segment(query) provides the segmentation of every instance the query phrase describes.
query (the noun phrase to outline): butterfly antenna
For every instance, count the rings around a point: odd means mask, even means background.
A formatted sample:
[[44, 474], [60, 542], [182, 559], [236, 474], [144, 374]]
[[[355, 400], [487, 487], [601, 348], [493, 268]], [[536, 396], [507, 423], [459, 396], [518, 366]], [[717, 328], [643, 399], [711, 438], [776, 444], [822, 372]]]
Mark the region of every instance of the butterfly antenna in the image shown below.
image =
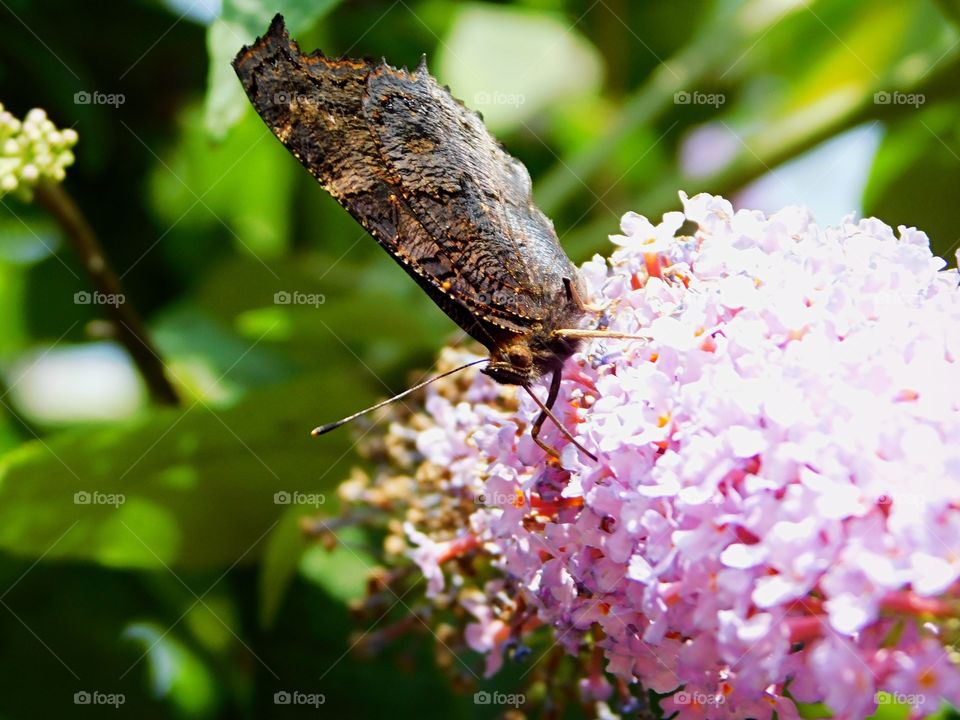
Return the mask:
[[554, 335], [559, 337], [576, 338], [622, 339], [648, 340], [653, 338], [652, 333], [627, 333], [598, 329], [558, 329], [553, 332]]
[[319, 426], [311, 431], [311, 435], [315, 437], [325, 434], [352, 421], [361, 416], [401, 399], [422, 388], [436, 381], [449, 376], [470, 367], [488, 361], [487, 357], [464, 364], [454, 369], [447, 371], [415, 385], [396, 395], [335, 422]]

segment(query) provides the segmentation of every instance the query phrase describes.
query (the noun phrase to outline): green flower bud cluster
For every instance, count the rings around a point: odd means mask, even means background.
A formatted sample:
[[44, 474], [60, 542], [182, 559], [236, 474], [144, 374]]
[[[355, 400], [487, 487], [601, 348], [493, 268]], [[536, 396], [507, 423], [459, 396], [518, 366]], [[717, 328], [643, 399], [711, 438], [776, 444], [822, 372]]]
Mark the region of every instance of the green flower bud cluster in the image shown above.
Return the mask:
[[35, 108], [29, 111], [23, 121], [16, 118], [0, 104], [0, 198], [9, 193], [28, 202], [32, 197], [32, 190], [43, 178], [59, 182], [65, 178], [65, 168], [74, 163], [74, 155], [71, 149], [79, 139], [77, 133], [71, 129], [60, 130], [48, 119], [45, 110]]

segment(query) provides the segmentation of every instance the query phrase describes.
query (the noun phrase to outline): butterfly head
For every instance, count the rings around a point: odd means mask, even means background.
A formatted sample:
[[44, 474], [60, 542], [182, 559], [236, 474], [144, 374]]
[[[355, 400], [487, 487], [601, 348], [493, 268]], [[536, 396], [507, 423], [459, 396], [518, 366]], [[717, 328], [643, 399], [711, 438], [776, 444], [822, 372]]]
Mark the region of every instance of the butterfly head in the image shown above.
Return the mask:
[[539, 328], [527, 336], [515, 336], [511, 341], [501, 344], [492, 350], [488, 365], [481, 371], [499, 383], [513, 385], [528, 385], [546, 373], [560, 368], [563, 364], [577, 349], [578, 340], [558, 337], [552, 333]]
[[519, 339], [513, 344], [501, 347], [492, 352], [489, 364], [481, 371], [499, 383], [511, 385], [526, 385], [540, 374], [535, 370], [533, 352], [524, 340]]

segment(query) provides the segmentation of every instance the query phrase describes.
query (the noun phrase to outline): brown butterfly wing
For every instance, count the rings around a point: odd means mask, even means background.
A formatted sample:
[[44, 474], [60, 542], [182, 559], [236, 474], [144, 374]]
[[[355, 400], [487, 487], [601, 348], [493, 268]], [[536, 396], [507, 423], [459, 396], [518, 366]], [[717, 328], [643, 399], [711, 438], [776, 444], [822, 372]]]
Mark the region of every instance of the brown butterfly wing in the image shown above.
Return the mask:
[[270, 129], [331, 195], [354, 216], [457, 324], [489, 348], [495, 346], [503, 332], [524, 333], [526, 326], [502, 317], [493, 325], [482, 319], [488, 314], [482, 289], [477, 287], [468, 273], [452, 259], [446, 247], [424, 227], [404, 199], [400, 180], [384, 163], [381, 152], [369, 128], [362, 108], [369, 77], [376, 66], [367, 60], [329, 59], [318, 53], [304, 55], [288, 35], [278, 15], [265, 36], [239, 52], [233, 65], [253, 105]]
[[522, 163], [510, 156], [488, 132], [480, 116], [466, 108], [432, 78], [423, 64], [413, 74], [382, 65], [371, 71], [363, 104], [368, 123], [380, 148], [385, 163], [402, 181], [402, 196], [426, 230], [441, 243], [456, 267], [462, 268], [470, 287], [484, 298], [489, 320], [508, 319], [519, 321], [544, 321], [555, 306], [567, 300], [564, 279], [578, 282], [578, 273], [560, 246], [550, 221], [533, 204], [530, 176]]
[[529, 175], [523, 165], [503, 151], [476, 114], [469, 111], [431, 78], [424, 67], [412, 74], [366, 60], [329, 59], [318, 53], [305, 56], [287, 34], [279, 15], [265, 36], [239, 52], [233, 64], [252, 104], [280, 141], [395, 259], [454, 321], [494, 353], [516, 336], [549, 335], [551, 328], [568, 327], [579, 315], [565, 281], [579, 285], [579, 275], [561, 249], [549, 221], [532, 203]]

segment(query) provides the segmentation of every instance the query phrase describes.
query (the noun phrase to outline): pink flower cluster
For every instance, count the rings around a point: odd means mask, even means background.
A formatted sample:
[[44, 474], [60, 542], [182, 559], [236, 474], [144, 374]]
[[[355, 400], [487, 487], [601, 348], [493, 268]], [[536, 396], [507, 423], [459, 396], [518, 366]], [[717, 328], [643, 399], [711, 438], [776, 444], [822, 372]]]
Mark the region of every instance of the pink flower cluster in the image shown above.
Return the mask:
[[[635, 214], [626, 215], [611, 258], [596, 257], [582, 267], [592, 304], [605, 306], [599, 322], [612, 330], [650, 335], [648, 341], [600, 339], [587, 343], [567, 364], [556, 412], [598, 462], [584, 455], [547, 422], [542, 437], [562, 453], [553, 461], [531, 440], [529, 428], [539, 409], [520, 391], [518, 412], [508, 413], [488, 402], [505, 390], [479, 374], [460, 403], [433, 393], [426, 405], [434, 426], [420, 432], [416, 445], [426, 459], [449, 470], [452, 485], [476, 493], [479, 506], [456, 543], [479, 543], [496, 557], [498, 570], [520, 584], [525, 601], [561, 644], [576, 652], [588, 634], [605, 656], [605, 667], [580, 683], [585, 698], [602, 702], [612, 695], [611, 678], [669, 694], [662, 708], [680, 718], [796, 718], [796, 703], [824, 702], [838, 718], [864, 718], [883, 702], [909, 703], [916, 718], [936, 712], [943, 699], [960, 705], [960, 672], [955, 649], [960, 583], [960, 297], [957, 272], [931, 253], [925, 233], [868, 219], [821, 229], [804, 209], [788, 208], [771, 216], [740, 210], [718, 196], [682, 197], [684, 212], [667, 213], [658, 226]], [[497, 669], [509, 634], [487, 603], [471, 600], [468, 640]], [[436, 593], [444, 587], [443, 561], [450, 556], [450, 543], [436, 543], [410, 526], [415, 557]], [[503, 590], [499, 579], [487, 587], [490, 597]]]

